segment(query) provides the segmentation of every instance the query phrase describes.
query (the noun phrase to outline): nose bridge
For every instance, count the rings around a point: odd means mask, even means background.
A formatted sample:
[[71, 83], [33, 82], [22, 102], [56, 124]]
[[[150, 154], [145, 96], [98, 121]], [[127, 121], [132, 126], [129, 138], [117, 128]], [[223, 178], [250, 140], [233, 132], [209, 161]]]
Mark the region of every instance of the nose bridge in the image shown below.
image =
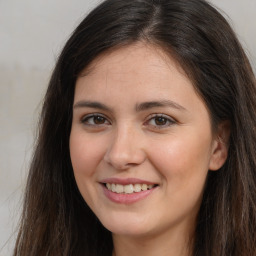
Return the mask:
[[141, 164], [145, 159], [145, 153], [143, 148], [142, 137], [140, 133], [139, 129], [130, 124], [123, 124], [118, 126], [114, 129], [108, 149], [105, 155], [105, 160], [110, 164], [117, 169], [124, 169], [128, 168], [132, 166]]

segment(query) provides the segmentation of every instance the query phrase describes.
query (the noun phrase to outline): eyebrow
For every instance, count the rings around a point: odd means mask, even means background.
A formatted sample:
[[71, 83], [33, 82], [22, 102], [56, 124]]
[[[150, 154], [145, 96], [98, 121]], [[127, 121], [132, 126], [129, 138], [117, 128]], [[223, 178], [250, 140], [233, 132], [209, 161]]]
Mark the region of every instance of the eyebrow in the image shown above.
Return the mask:
[[[186, 111], [186, 109], [184, 107], [177, 103], [173, 101], [169, 100], [160, 100], [156, 101], [151, 101], [145, 102], [138, 104], [136, 104], [135, 108], [136, 112], [144, 111], [152, 108], [163, 107], [170, 107], [179, 110]], [[112, 109], [102, 103], [94, 101], [80, 101], [76, 103], [75, 103], [73, 107], [74, 109], [79, 108], [94, 108], [107, 111], [112, 111]]]
[[158, 101], [154, 101], [144, 102], [136, 105], [136, 111], [142, 111], [153, 108], [160, 107], [170, 107], [179, 110], [187, 110], [184, 107], [177, 103], [173, 101], [169, 100], [160, 100]]
[[75, 103], [73, 107], [74, 109], [79, 108], [83, 108], [87, 107], [90, 108], [94, 108], [107, 111], [111, 111], [111, 108], [107, 107], [106, 105], [99, 102], [89, 101], [80, 101], [76, 103]]

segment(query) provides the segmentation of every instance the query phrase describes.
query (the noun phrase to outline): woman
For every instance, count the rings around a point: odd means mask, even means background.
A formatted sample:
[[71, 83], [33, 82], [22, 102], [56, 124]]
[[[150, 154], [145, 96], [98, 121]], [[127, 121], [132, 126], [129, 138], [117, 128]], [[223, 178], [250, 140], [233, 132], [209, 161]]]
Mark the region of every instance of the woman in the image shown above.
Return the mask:
[[203, 0], [107, 0], [100, 5], [83, 20], [66, 44], [60, 56], [48, 87], [42, 112], [39, 135], [28, 179], [23, 215], [14, 255], [148, 255], [247, 256], [256, 254], [256, 159], [256, 95], [255, 78], [246, 56], [228, 23], [216, 10]]

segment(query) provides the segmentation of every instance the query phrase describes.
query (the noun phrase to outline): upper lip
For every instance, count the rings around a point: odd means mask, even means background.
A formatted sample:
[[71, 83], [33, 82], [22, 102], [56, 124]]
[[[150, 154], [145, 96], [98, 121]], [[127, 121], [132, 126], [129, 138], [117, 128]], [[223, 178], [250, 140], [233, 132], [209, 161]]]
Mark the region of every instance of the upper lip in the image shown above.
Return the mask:
[[124, 178], [126, 179], [120, 178], [116, 178], [112, 177], [114, 178], [107, 178], [100, 181], [100, 183], [104, 183], [119, 184], [123, 185], [136, 184], [140, 184], [155, 185], [156, 183], [145, 180], [140, 179], [136, 178]]

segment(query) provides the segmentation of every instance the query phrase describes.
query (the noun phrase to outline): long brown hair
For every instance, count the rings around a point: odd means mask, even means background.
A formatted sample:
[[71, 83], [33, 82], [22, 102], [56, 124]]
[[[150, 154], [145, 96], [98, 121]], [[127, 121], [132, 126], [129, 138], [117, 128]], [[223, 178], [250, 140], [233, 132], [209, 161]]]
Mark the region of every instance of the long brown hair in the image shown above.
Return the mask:
[[16, 256], [33, 256], [110, 255], [113, 247], [111, 233], [103, 227], [81, 196], [75, 182], [69, 154], [69, 143], [75, 82], [80, 72], [94, 59], [102, 53], [115, 48], [142, 40], [159, 46], [178, 61], [190, 78], [199, 94], [204, 101], [210, 113], [213, 127], [223, 120], [229, 120], [231, 127], [228, 158], [223, 167], [218, 172], [209, 172], [206, 184], [202, 204], [198, 217], [193, 256], [256, 256], [256, 91], [255, 78], [248, 60], [234, 33], [227, 22], [219, 12], [204, 0], [106, 0], [88, 15], [77, 28], [69, 39], [60, 55], [50, 81], [43, 105], [37, 142], [29, 173], [25, 197], [24, 208], [14, 254]]

